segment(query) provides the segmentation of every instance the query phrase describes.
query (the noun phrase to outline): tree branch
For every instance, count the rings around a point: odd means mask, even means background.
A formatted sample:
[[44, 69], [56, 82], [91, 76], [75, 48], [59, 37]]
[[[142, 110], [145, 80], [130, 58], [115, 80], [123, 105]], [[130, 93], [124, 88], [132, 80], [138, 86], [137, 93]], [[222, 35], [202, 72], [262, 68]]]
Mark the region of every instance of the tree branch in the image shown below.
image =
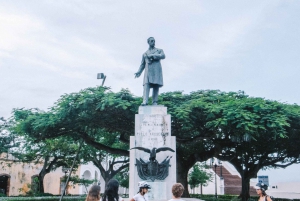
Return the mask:
[[79, 133], [81, 137], [82, 137], [85, 142], [86, 143], [94, 147], [99, 150], [103, 150], [108, 152], [108, 153], [121, 155], [124, 156], [129, 156], [129, 151], [121, 149], [115, 148], [114, 148], [107, 146], [95, 141], [95, 140], [84, 133], [81, 132]]

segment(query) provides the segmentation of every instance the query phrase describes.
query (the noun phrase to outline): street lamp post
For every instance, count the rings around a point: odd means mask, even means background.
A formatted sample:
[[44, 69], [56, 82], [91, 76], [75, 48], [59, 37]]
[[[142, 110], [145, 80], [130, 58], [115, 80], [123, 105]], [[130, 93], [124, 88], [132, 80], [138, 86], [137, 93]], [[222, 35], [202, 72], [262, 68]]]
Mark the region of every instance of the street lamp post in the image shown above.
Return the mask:
[[103, 79], [101, 87], [102, 86], [103, 86], [106, 78], [106, 74], [105, 76], [104, 73], [98, 73], [97, 75], [97, 79]]
[[[65, 173], [65, 183], [67, 180], [67, 171], [63, 172]], [[66, 195], [66, 189], [64, 192], [64, 195]]]
[[219, 185], [220, 189], [219, 194], [223, 195], [224, 193], [224, 178], [222, 174], [222, 161], [220, 160], [218, 160], [218, 164], [220, 167], [220, 176]]
[[215, 169], [215, 199], [217, 199], [217, 181], [216, 174], [217, 176], [216, 171], [217, 166], [218, 166], [216, 162], [214, 164], [214, 158], [212, 158], [212, 163], [215, 165], [213, 165]]
[[220, 165], [220, 179], [223, 179], [222, 172], [222, 161], [220, 160], [218, 160], [218, 164]]
[[[67, 181], [67, 174], [70, 170], [70, 168], [62, 167], [62, 170], [65, 174], [65, 184]], [[62, 193], [65, 195], [66, 195], [66, 191], [68, 190], [64, 189], [66, 190]]]

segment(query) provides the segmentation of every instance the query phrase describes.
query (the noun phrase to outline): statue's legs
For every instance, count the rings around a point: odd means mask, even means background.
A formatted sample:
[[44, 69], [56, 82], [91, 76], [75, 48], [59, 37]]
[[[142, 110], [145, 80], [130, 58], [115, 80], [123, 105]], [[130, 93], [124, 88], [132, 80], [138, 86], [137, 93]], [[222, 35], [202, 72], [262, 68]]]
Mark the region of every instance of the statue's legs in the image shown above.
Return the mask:
[[150, 88], [150, 84], [144, 84], [143, 97], [143, 101], [142, 105], [147, 105], [148, 104], [149, 94]]
[[148, 101], [149, 97], [150, 87], [153, 88], [152, 95], [153, 102], [152, 105], [157, 105], [158, 99], [159, 89], [159, 85], [155, 84], [144, 84], [143, 97], [143, 102], [142, 104], [143, 106], [148, 104]]
[[154, 84], [153, 89], [152, 95], [153, 103], [152, 105], [157, 105], [158, 100], [159, 86], [160, 85], [155, 85]]

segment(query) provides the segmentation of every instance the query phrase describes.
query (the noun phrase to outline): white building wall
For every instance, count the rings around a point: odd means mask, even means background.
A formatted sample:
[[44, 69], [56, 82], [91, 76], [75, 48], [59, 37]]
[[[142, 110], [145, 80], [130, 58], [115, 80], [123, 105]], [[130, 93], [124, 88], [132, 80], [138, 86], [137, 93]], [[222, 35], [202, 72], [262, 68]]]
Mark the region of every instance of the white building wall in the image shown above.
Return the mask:
[[224, 167], [229, 171], [231, 175], [235, 175], [241, 178], [240, 174], [239, 173], [235, 168], [233, 165], [226, 161], [222, 161], [222, 163], [223, 167]]
[[296, 199], [300, 199], [300, 182], [279, 182], [269, 187], [270, 188], [266, 191], [267, 193], [267, 194], [272, 196], [276, 198], [283, 198]]
[[[99, 169], [95, 166], [94, 166], [92, 162], [90, 162], [86, 164], [80, 166], [80, 173], [79, 177], [82, 178], [92, 180], [92, 179], [96, 179], [98, 184], [99, 183], [100, 183], [101, 191], [101, 193], [103, 193], [105, 189], [105, 183], [102, 177], [101, 176]], [[81, 185], [79, 189], [79, 194], [87, 194], [88, 192], [88, 191], [92, 185], [92, 184], [87, 188], [87, 190], [85, 186]]]
[[[300, 181], [295, 181], [297, 182], [281, 182], [273, 183], [271, 184], [266, 192], [267, 194], [272, 196], [276, 198], [300, 199]], [[202, 188], [203, 190], [203, 194], [215, 194], [215, 183], [214, 176], [212, 182], [209, 183], [208, 186]], [[234, 167], [234, 166], [229, 163], [230, 162], [222, 161], [222, 165], [233, 175], [237, 175], [237, 176], [241, 177], [240, 175]], [[224, 190], [222, 193], [222, 189], [225, 189], [219, 184], [222, 184], [222, 181], [218, 175], [217, 176], [217, 194], [220, 195], [224, 194]], [[189, 187], [189, 192], [192, 193], [199, 194], [201, 193], [200, 188], [200, 187], [193, 189], [192, 191]], [[259, 182], [255, 178], [250, 180], [250, 186], [254, 186]], [[207, 171], [213, 173], [213, 175], [215, 174], [213, 170], [212, 169], [208, 169]]]
[[[209, 182], [207, 186], [203, 186], [202, 189], [202, 194], [215, 194], [215, 172], [212, 170], [214, 169], [207, 169], [207, 173], [208, 172], [212, 173], [213, 177], [212, 182]], [[217, 194], [220, 195], [224, 195], [224, 180], [222, 179], [217, 175], [216, 174], [217, 188]], [[236, 175], [240, 177], [240, 174], [236, 170], [229, 162], [223, 161], [222, 162], [222, 166], [226, 168], [232, 175]], [[193, 194], [201, 194], [201, 188], [200, 186], [192, 190], [189, 186], [189, 192]], [[210, 163], [210, 160], [209, 160], [205, 162], [208, 164]]]

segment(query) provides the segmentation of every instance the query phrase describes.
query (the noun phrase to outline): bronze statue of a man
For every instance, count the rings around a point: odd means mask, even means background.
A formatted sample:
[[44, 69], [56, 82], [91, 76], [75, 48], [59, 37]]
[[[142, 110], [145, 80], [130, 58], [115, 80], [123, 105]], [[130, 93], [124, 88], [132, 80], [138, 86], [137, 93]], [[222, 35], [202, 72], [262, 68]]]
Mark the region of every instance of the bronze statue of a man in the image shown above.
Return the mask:
[[162, 49], [155, 48], [155, 40], [153, 37], [149, 37], [147, 41], [149, 45], [149, 49], [144, 53], [142, 57], [142, 61], [140, 67], [138, 71], [135, 75], [136, 78], [140, 76], [144, 69], [145, 69], [143, 85], [144, 86], [143, 95], [143, 101], [142, 106], [144, 106], [148, 104], [149, 94], [150, 88], [153, 88], [152, 97], [153, 101], [152, 105], [157, 105], [158, 98], [159, 88], [163, 86], [163, 80], [162, 69], [160, 61], [161, 59], [165, 59], [165, 55]]

